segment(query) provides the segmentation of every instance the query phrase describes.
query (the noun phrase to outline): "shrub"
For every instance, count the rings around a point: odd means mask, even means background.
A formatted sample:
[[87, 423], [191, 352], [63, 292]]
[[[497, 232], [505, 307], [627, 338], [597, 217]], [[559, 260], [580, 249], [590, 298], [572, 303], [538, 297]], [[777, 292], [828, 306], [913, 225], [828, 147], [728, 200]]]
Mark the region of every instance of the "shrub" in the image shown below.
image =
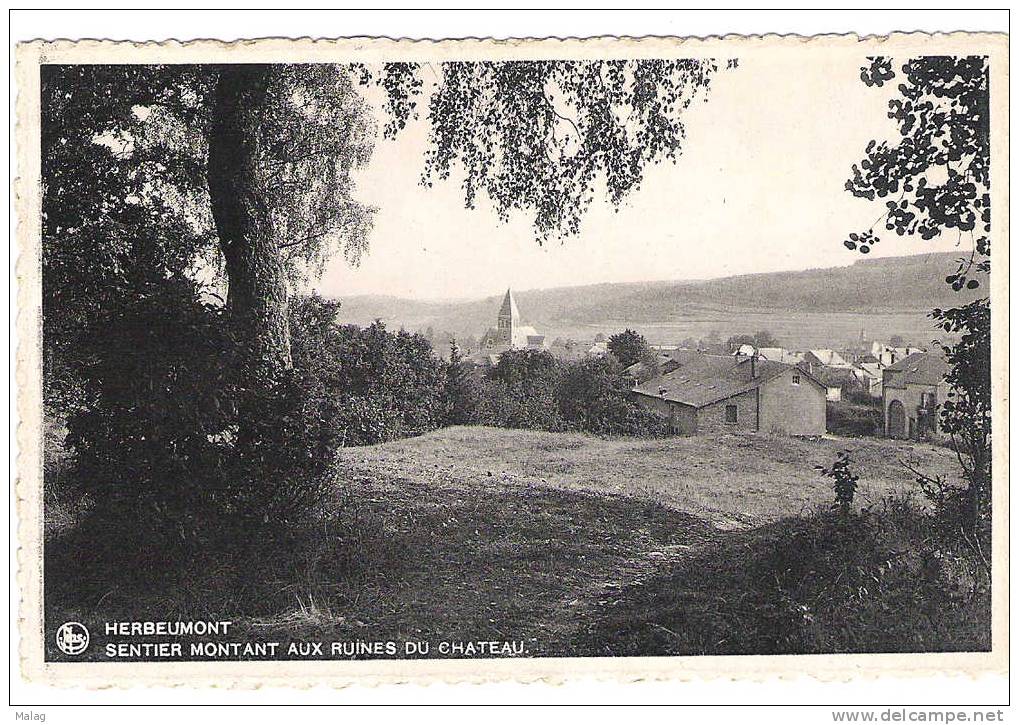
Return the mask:
[[826, 408], [826, 431], [839, 435], [854, 436], [876, 436], [881, 434], [883, 429], [883, 417], [879, 400], [877, 406], [872, 404], [861, 405], [844, 402], [838, 402], [828, 401]]
[[478, 404], [475, 414], [475, 422], [486, 425], [553, 431], [566, 430], [566, 425], [559, 412], [556, 395], [560, 379], [560, 367], [555, 358], [547, 351], [529, 350], [507, 350], [500, 355], [497, 364], [491, 367], [473, 386]]
[[881, 398], [872, 396], [869, 392], [860, 388], [848, 388], [843, 389], [842, 400], [849, 403], [872, 408], [880, 410], [881, 402]]
[[610, 336], [607, 343], [608, 350], [619, 362], [625, 368], [641, 361], [651, 350], [645, 338], [635, 331], [628, 328], [622, 332]]
[[[444, 393], [446, 378], [445, 364], [434, 355], [430, 344], [423, 336], [406, 332], [390, 333], [380, 321], [364, 328], [351, 325], [337, 326], [330, 320], [323, 330], [316, 322], [315, 329], [321, 330], [309, 347], [294, 356], [296, 368], [301, 363], [314, 370], [325, 391], [335, 402], [331, 421], [342, 444], [347, 446], [372, 444], [423, 433], [444, 424], [446, 416]], [[317, 298], [309, 298], [299, 303], [303, 308], [332, 304]], [[320, 320], [324, 317], [322, 312], [303, 311], [305, 318]]]
[[473, 422], [483, 425], [551, 431], [562, 431], [568, 429], [559, 412], [555, 391], [555, 381], [550, 378], [538, 378], [513, 385], [486, 375], [474, 380], [472, 386], [477, 403], [474, 411]]
[[100, 512], [123, 516], [126, 525], [143, 517], [154, 526], [175, 530], [197, 514], [214, 508], [230, 509], [227, 477], [219, 474], [226, 468], [234, 439], [240, 389], [234, 375], [235, 349], [225, 313], [197, 301], [196, 290], [186, 282], [178, 282], [112, 309], [97, 321], [83, 351], [83, 389], [89, 404], [68, 418], [68, 441], [74, 451], [74, 479]]
[[443, 423], [450, 425], [461, 425], [469, 423], [476, 414], [478, 403], [475, 389], [471, 381], [472, 366], [463, 360], [459, 346], [454, 338], [450, 345], [450, 356], [445, 369], [445, 379], [442, 393]]
[[630, 380], [623, 372], [621, 364], [606, 356], [565, 364], [558, 392], [561, 415], [573, 428], [599, 434], [643, 436], [662, 436], [668, 432], [667, 419], [636, 404], [629, 396], [631, 385]]
[[475, 402], [473, 422], [486, 425], [554, 431], [577, 430], [606, 435], [661, 436], [668, 433], [667, 419], [641, 407], [630, 399], [631, 379], [623, 373], [621, 365], [611, 356], [572, 362], [558, 361], [545, 351], [515, 350], [505, 352], [483, 378], [474, 381], [472, 398]]
[[843, 516], [848, 516], [855, 496], [859, 478], [851, 471], [851, 459], [848, 451], [840, 451], [835, 462], [829, 467], [815, 466], [824, 476], [831, 478], [834, 495], [834, 503], [833, 508], [837, 509]]
[[961, 622], [986, 603], [989, 591], [974, 590], [974, 570], [967, 554], [936, 535], [936, 520], [916, 508], [908, 498], [892, 498], [853, 517], [824, 514], [788, 526], [785, 536], [775, 538], [749, 563], [750, 575], [774, 581], [774, 587], [762, 587], [761, 605], [765, 607], [770, 629], [761, 632], [767, 652], [859, 652], [986, 648], [989, 638], [988, 619]]
[[[187, 280], [173, 280], [107, 311], [96, 323], [82, 352], [85, 406], [68, 417], [68, 442], [73, 452], [68, 477], [90, 504], [90, 515], [105, 522], [110, 536], [144, 537], [132, 545], [161, 548], [225, 545], [231, 541], [230, 530], [289, 526], [314, 515], [317, 504], [329, 489], [335, 450], [341, 443], [334, 424], [339, 410], [321, 370], [298, 355], [298, 364], [269, 386], [245, 379], [235, 324], [225, 309], [201, 301], [198, 288]], [[294, 324], [295, 349], [307, 348], [313, 329]]]
[[940, 535], [936, 519], [906, 498], [890, 498], [847, 517], [828, 509], [724, 536], [694, 556], [678, 561], [671, 571], [622, 593], [589, 635], [577, 654], [649, 655], [806, 654], [884, 652], [981, 651], [990, 648], [990, 588], [970, 550]]

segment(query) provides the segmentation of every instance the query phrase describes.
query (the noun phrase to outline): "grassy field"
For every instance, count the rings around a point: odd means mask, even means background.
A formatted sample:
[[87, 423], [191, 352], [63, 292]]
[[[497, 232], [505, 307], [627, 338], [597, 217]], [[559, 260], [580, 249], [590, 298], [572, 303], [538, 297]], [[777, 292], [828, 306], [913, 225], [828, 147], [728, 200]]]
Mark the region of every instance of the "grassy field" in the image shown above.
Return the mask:
[[654, 440], [620, 438], [604, 439], [588, 435], [476, 427], [455, 427], [374, 447], [346, 449], [342, 462], [356, 470], [384, 472], [438, 485], [445, 481], [461, 485], [472, 479], [492, 478], [508, 490], [523, 486], [551, 487], [570, 491], [617, 495], [696, 515], [718, 528], [727, 529], [766, 523], [829, 503], [833, 498], [827, 481], [813, 467], [832, 463], [838, 451], [849, 450], [861, 480], [856, 500], [862, 505], [873, 504], [885, 496], [915, 489], [913, 477], [899, 462], [954, 478], [957, 474], [954, 455], [945, 449], [911, 442], [869, 438], [827, 438], [815, 440], [763, 435], [734, 435], [679, 437]]
[[[345, 449], [338, 466], [335, 516], [315, 533], [313, 546], [269, 546], [242, 570], [218, 558], [195, 562], [172, 583], [140, 597], [137, 589], [105, 590], [47, 581], [47, 612], [52, 621], [78, 620], [98, 629], [102, 622], [119, 619], [223, 618], [235, 622], [235, 637], [260, 640], [405, 641], [509, 640], [522, 642], [528, 656], [555, 655], [718, 651], [712, 643], [689, 637], [676, 651], [646, 636], [681, 625], [660, 623], [655, 612], [681, 606], [673, 596], [667, 606], [647, 593], [676, 587], [670, 578], [692, 566], [706, 572], [711, 561], [731, 567], [751, 550], [757, 537], [781, 535], [787, 518], [829, 504], [832, 495], [813, 465], [830, 464], [838, 450], [851, 449], [861, 480], [861, 505], [912, 488], [911, 478], [897, 462], [901, 458], [932, 472], [955, 473], [950, 452], [927, 445], [870, 439], [803, 440], [762, 436], [735, 436], [633, 440], [459, 426], [379, 446]], [[698, 610], [715, 611], [726, 579], [719, 574], [683, 595]], [[60, 570], [60, 538], [47, 547], [47, 563]], [[620, 651], [604, 644], [616, 640], [629, 644]], [[637, 634], [623, 631], [637, 621], [643, 629]]]

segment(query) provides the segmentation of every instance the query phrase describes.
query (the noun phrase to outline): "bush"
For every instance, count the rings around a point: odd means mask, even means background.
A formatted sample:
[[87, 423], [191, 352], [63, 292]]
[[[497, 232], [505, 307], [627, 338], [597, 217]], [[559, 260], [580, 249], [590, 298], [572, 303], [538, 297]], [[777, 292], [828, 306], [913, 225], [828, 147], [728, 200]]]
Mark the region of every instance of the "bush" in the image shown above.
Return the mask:
[[889, 498], [878, 505], [849, 515], [828, 509], [721, 537], [695, 556], [680, 561], [669, 573], [646, 581], [621, 596], [581, 646], [578, 654], [649, 655], [808, 654], [882, 652], [982, 651], [990, 648], [990, 585], [972, 551], [940, 535], [937, 520], [907, 498]]
[[476, 396], [476, 391], [472, 383], [472, 366], [463, 360], [458, 344], [455, 339], [450, 342], [450, 356], [446, 364], [445, 379], [442, 396], [444, 400], [442, 404], [444, 423], [448, 425], [461, 425], [468, 424], [475, 417], [479, 402]]
[[448, 415], [445, 391], [447, 380], [446, 365], [434, 355], [431, 345], [422, 335], [404, 332], [390, 333], [380, 321], [362, 329], [354, 325], [337, 326], [334, 322], [338, 304], [314, 296], [295, 301], [293, 317], [296, 321], [293, 347], [294, 367], [311, 372], [310, 377], [331, 402], [326, 413], [327, 423], [342, 446], [373, 444], [426, 432], [444, 424]]
[[328, 489], [338, 439], [330, 423], [335, 406], [316, 369], [294, 367], [269, 386], [244, 379], [236, 326], [225, 309], [201, 302], [198, 289], [189, 281], [173, 281], [107, 312], [96, 324], [82, 355], [85, 405], [68, 418], [68, 442], [73, 451], [69, 477], [90, 503], [91, 513], [115, 529], [146, 532], [147, 545], [156, 547], [220, 545], [231, 538], [224, 533], [236, 526], [248, 531], [267, 526], [288, 526], [310, 514]]
[[880, 409], [881, 401], [880, 397], [876, 398], [865, 390], [858, 388], [844, 388], [842, 394], [842, 401], [862, 406]]
[[638, 405], [630, 399], [631, 380], [623, 373], [621, 365], [613, 357], [593, 358], [576, 362], [558, 361], [546, 351], [512, 350], [503, 353], [498, 361], [481, 380], [475, 380], [473, 398], [476, 402], [473, 422], [486, 425], [554, 431], [575, 430], [604, 435], [661, 436], [668, 433], [667, 419]]
[[988, 590], [976, 584], [980, 575], [968, 553], [937, 536], [935, 519], [919, 510], [909, 498], [892, 498], [855, 516], [845, 517], [832, 512], [793, 524], [749, 562], [749, 575], [774, 581], [774, 587], [762, 586], [761, 603], [771, 627], [763, 647], [773, 652], [844, 652], [927, 651], [931, 649], [985, 649], [989, 641], [989, 619], [958, 622], [987, 603]]
[[882, 434], [883, 428], [883, 417], [879, 399], [876, 406], [872, 404], [862, 405], [845, 402], [838, 402], [828, 401], [826, 407], [826, 428], [829, 433], [850, 436], [878, 436]]
[[843, 516], [849, 516], [857, 488], [859, 478], [852, 470], [851, 466], [852, 462], [849, 451], [839, 451], [835, 462], [829, 467], [815, 466], [824, 476], [831, 479], [834, 496], [833, 508]]
[[472, 386], [477, 403], [474, 409], [472, 422], [481, 425], [551, 431], [562, 431], [568, 428], [559, 413], [555, 392], [555, 381], [551, 378], [542, 377], [513, 385], [486, 375], [474, 380]]
[[649, 437], [667, 435], [668, 423], [664, 417], [640, 406], [630, 399], [631, 380], [623, 373], [621, 364], [606, 356], [565, 364], [558, 393], [561, 415], [573, 428], [599, 434], [642, 436]]

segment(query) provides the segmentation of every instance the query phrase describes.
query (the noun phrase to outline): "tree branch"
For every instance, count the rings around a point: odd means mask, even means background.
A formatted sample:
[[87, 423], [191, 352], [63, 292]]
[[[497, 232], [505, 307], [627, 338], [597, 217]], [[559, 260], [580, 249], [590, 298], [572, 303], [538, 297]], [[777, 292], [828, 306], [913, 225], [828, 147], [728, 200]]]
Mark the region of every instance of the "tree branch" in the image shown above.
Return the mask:
[[545, 94], [544, 89], [541, 89], [541, 95], [554, 115], [563, 120], [568, 122], [573, 128], [577, 136], [578, 140], [582, 142], [583, 138], [576, 123], [570, 118], [563, 115], [558, 112], [550, 100]]

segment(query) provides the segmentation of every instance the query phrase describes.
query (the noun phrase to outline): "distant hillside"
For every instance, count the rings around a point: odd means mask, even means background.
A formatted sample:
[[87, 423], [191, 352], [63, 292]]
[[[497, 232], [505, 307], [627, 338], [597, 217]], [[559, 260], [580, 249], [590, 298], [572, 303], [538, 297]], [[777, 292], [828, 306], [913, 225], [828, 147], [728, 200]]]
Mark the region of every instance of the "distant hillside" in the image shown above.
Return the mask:
[[[690, 314], [699, 315], [704, 309], [738, 311], [799, 311], [877, 313], [927, 311], [938, 306], [950, 306], [976, 298], [978, 294], [954, 293], [943, 279], [955, 269], [958, 252], [885, 258], [863, 259], [845, 267], [745, 275], [701, 281], [654, 282], [604, 284], [536, 290], [514, 291], [524, 319], [531, 324], [598, 324], [608, 321], [629, 321], [635, 323], [668, 322]], [[378, 295], [342, 297], [341, 321], [365, 324], [377, 318], [412, 329], [427, 325], [456, 332], [474, 332], [492, 323], [505, 289], [499, 288], [488, 298], [467, 301], [425, 302]]]

